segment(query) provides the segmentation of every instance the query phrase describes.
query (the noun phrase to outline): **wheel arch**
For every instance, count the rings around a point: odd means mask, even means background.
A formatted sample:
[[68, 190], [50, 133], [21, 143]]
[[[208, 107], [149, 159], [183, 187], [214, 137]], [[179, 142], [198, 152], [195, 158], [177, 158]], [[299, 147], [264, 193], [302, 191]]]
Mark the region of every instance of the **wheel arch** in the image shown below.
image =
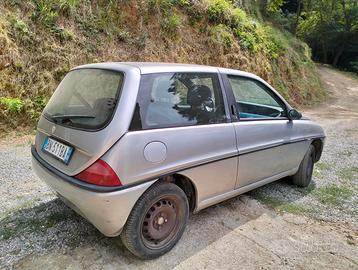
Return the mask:
[[319, 139], [314, 139], [311, 144], [314, 146], [315, 150], [315, 157], [314, 162], [318, 162], [320, 160], [322, 153], [323, 149], [323, 145], [324, 143], [322, 138], [317, 138]]
[[165, 182], [173, 183], [175, 184], [183, 190], [187, 197], [189, 204], [189, 208], [192, 213], [196, 208], [197, 204], [197, 191], [196, 187], [191, 179], [179, 173], [174, 173], [172, 174], [158, 179], [158, 181]]

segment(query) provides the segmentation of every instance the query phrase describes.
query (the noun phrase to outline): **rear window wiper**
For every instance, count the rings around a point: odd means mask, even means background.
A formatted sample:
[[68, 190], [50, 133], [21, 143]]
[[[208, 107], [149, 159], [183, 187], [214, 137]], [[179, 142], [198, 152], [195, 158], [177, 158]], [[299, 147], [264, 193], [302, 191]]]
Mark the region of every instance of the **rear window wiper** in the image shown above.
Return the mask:
[[91, 115], [74, 115], [70, 114], [68, 115], [64, 115], [60, 114], [62, 115], [52, 115], [51, 118], [56, 119], [68, 119], [85, 118], [95, 118], [95, 116]]
[[70, 114], [66, 115], [60, 114], [62, 115], [53, 115], [49, 117], [56, 122], [60, 121], [62, 123], [64, 121], [73, 119], [88, 118], [96, 118], [95, 116], [91, 115], [78, 115]]

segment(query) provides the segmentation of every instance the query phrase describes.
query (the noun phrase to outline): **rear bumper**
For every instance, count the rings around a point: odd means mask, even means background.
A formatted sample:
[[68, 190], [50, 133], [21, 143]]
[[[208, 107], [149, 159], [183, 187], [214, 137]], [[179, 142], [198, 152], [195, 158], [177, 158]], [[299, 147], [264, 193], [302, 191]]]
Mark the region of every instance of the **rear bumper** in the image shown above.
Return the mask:
[[63, 178], [61, 172], [56, 173], [56, 169], [52, 167], [50, 171], [48, 168], [48, 163], [45, 167], [45, 161], [38, 156], [34, 147], [32, 150], [32, 167], [38, 177], [59, 194], [61, 199], [75, 211], [84, 217], [96, 227], [100, 231], [105, 235], [110, 237], [119, 235], [134, 205], [138, 199], [151, 184], [155, 182], [155, 180], [131, 187], [111, 192], [95, 192], [77, 186]]

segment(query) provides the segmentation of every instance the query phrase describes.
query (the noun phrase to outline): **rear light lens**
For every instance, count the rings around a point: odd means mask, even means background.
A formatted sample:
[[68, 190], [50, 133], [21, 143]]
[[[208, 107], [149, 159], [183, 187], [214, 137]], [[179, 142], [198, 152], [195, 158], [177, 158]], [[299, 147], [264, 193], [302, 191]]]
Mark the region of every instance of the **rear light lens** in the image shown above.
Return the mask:
[[100, 159], [99, 159], [89, 167], [80, 173], [75, 176], [75, 178], [86, 182], [89, 183], [102, 186], [122, 186], [121, 182], [119, 178], [112, 168], [104, 161]]

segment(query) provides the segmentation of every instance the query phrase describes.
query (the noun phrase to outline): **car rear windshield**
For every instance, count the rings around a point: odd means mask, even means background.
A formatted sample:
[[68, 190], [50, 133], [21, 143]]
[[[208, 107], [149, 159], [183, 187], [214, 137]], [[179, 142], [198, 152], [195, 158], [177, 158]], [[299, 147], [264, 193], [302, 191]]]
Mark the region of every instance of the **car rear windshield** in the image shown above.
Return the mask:
[[104, 127], [112, 117], [114, 112], [119, 94], [123, 81], [123, 74], [119, 72], [100, 69], [78, 69], [69, 72], [61, 82], [52, 96], [44, 110], [44, 116], [48, 119], [58, 124], [76, 128], [94, 130]]

